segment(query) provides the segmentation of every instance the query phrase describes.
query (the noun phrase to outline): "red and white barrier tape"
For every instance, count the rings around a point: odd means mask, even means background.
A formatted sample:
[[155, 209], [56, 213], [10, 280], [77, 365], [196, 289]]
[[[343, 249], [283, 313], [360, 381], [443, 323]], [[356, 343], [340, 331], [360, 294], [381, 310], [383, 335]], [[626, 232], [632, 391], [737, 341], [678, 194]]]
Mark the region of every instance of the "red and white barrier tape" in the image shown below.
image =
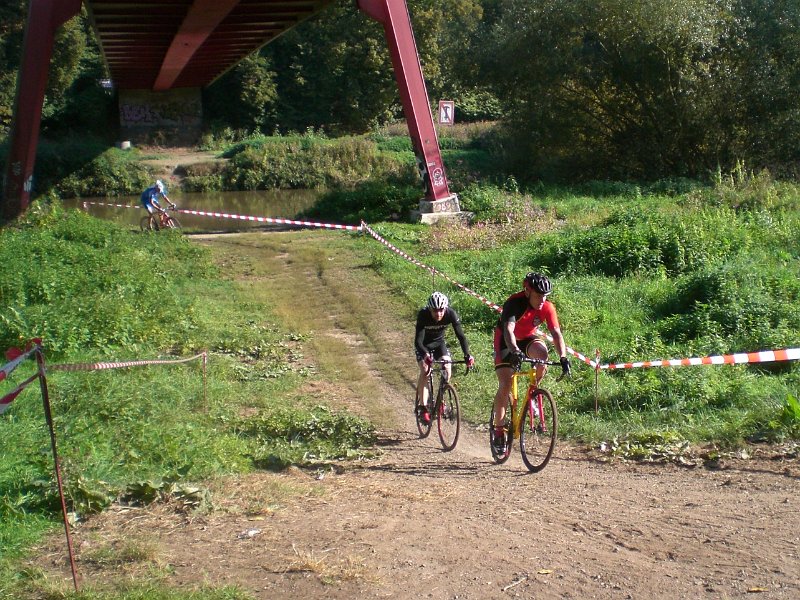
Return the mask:
[[31, 349], [12, 360], [1, 367], [0, 368], [0, 381], [3, 381], [9, 375], [26, 359], [34, 352], [34, 349]]
[[[40, 350], [37, 339], [37, 343], [29, 346], [24, 352], [16, 348], [9, 349], [6, 354], [11, 360], [0, 368], [0, 381], [4, 380], [25, 360], [36, 352]], [[40, 373], [38, 372], [21, 383], [13, 390], [0, 397], [0, 414], [3, 414], [9, 407], [13, 401], [25, 387], [40, 377]]]
[[[293, 220], [280, 218], [260, 217], [254, 216], [202, 211], [186, 209], [173, 209], [177, 213], [194, 215], [247, 221], [252, 222], [302, 226], [342, 230], [361, 231], [361, 226], [345, 225], [308, 221]], [[93, 205], [126, 208], [138, 208], [138, 206], [134, 206], [86, 201], [84, 205]]]
[[105, 203], [89, 201], [83, 201], [83, 207], [85, 208], [89, 205], [93, 205], [110, 207], [123, 208], [140, 208], [140, 205], [131, 205], [119, 204]]
[[[442, 272], [419, 261], [393, 245], [379, 235], [362, 220], [361, 227], [375, 239], [391, 250], [410, 262], [439, 276], [451, 283], [468, 294], [478, 299], [487, 306], [498, 312], [502, 312], [502, 307], [496, 304], [490, 300], [451, 278]], [[582, 354], [567, 346], [567, 352], [592, 367], [596, 369], [596, 363]], [[548, 334], [546, 334], [547, 339], [551, 342], [553, 341], [552, 337]]]
[[757, 363], [776, 362], [800, 360], [800, 348], [791, 348], [782, 350], [770, 350], [755, 352], [690, 358], [646, 361], [623, 363], [612, 363], [598, 366], [597, 369], [624, 369], [669, 366], [686, 366]]
[[188, 358], [181, 359], [161, 360], [145, 360], [139, 361], [117, 362], [82, 363], [72, 364], [52, 364], [47, 366], [47, 370], [52, 371], [87, 371], [111, 369], [140, 366], [162, 364], [175, 364], [188, 362], [200, 358], [205, 357], [207, 353], [204, 352]]

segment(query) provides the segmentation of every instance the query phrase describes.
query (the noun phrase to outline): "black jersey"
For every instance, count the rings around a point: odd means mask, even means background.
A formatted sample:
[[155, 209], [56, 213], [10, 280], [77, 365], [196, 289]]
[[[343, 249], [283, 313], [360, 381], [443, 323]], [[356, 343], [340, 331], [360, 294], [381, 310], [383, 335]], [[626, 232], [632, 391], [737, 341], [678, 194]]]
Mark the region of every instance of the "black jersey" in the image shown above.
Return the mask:
[[425, 307], [418, 312], [416, 324], [415, 337], [415, 348], [418, 353], [426, 354], [429, 348], [440, 344], [444, 339], [446, 327], [451, 324], [455, 334], [460, 344], [465, 356], [469, 355], [469, 346], [463, 331], [458, 314], [450, 307], [447, 308], [443, 317], [440, 321], [436, 321], [429, 309]]

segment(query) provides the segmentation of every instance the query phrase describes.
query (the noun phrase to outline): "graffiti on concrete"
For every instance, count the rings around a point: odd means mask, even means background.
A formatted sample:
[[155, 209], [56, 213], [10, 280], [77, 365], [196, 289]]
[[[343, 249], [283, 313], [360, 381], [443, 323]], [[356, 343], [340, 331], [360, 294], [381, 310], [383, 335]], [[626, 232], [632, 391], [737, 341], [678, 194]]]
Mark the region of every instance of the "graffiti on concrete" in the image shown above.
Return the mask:
[[199, 90], [191, 89], [180, 89], [157, 93], [144, 90], [121, 91], [119, 105], [120, 123], [123, 128], [187, 128], [200, 127], [202, 123], [202, 108]]
[[146, 103], [138, 104], [128, 103], [120, 104], [120, 120], [123, 127], [187, 126], [191, 127], [200, 125], [201, 117], [196, 108], [189, 106], [182, 102], [173, 102], [154, 105]]

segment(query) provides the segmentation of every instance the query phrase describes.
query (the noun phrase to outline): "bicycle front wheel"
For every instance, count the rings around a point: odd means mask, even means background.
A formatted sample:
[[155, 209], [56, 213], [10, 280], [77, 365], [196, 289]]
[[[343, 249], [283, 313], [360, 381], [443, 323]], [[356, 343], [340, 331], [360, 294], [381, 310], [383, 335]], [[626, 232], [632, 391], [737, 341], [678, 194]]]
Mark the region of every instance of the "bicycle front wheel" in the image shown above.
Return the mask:
[[529, 393], [527, 401], [524, 408], [525, 412], [520, 433], [520, 445], [523, 461], [531, 472], [537, 472], [542, 470], [550, 460], [556, 443], [557, 433], [557, 412], [555, 403], [550, 393], [543, 389], [536, 389]]
[[511, 442], [513, 435], [511, 429], [512, 409], [510, 401], [506, 411], [502, 439], [502, 444], [498, 439], [499, 436], [495, 436], [495, 429], [494, 425], [495, 419], [495, 411], [493, 406], [490, 414], [489, 425], [489, 444], [493, 458], [497, 463], [501, 464], [507, 461], [510, 455]]
[[445, 451], [450, 451], [454, 449], [458, 441], [460, 430], [460, 411], [458, 395], [454, 387], [448, 383], [443, 386], [441, 396], [437, 404], [436, 416], [437, 418], [439, 438]]
[[432, 408], [434, 400], [433, 391], [433, 386], [432, 379], [429, 377], [426, 384], [428, 391], [428, 399], [429, 409], [425, 411], [420, 403], [420, 399], [418, 395], [415, 404], [415, 411], [417, 428], [421, 438], [426, 438], [430, 433], [432, 425], [431, 406]]
[[171, 216], [165, 219], [165, 225], [167, 228], [176, 229], [180, 229], [181, 225], [179, 221], [174, 217]]

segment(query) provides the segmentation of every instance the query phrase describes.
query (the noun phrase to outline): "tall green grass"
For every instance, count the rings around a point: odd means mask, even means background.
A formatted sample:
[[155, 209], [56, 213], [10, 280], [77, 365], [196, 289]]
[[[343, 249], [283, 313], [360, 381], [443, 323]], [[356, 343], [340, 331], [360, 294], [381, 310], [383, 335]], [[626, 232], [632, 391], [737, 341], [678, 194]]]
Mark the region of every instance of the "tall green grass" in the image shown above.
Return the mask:
[[[151, 235], [130, 232], [81, 213], [41, 204], [24, 221], [0, 231], [0, 347], [20, 346], [33, 337], [41, 337], [49, 364], [180, 357], [209, 351], [207, 397], [204, 391], [202, 362], [95, 371], [49, 371], [48, 381], [68, 506], [78, 519], [102, 510], [115, 500], [142, 504], [171, 495], [201, 509], [209, 498], [193, 484], [220, 476], [260, 468], [281, 469], [290, 464], [320, 467], [333, 460], [360, 455], [374, 442], [374, 427], [357, 417], [322, 406], [299, 391], [307, 373], [293, 360], [289, 345], [302, 349], [302, 337], [274, 320], [269, 306], [254, 299], [215, 270], [208, 252], [172, 231]], [[60, 511], [48, 433], [43, 417], [39, 387], [29, 386], [0, 419], [0, 537], [0, 597], [33, 598], [47, 586], [35, 573], [25, 575], [16, 562], [39, 536], [58, 525]], [[34, 371], [31, 360], [18, 368], [10, 382], [3, 382], [3, 394]], [[163, 592], [135, 590], [111, 597], [165, 597]], [[216, 591], [211, 597], [241, 597]], [[190, 591], [173, 597], [200, 597]]]

